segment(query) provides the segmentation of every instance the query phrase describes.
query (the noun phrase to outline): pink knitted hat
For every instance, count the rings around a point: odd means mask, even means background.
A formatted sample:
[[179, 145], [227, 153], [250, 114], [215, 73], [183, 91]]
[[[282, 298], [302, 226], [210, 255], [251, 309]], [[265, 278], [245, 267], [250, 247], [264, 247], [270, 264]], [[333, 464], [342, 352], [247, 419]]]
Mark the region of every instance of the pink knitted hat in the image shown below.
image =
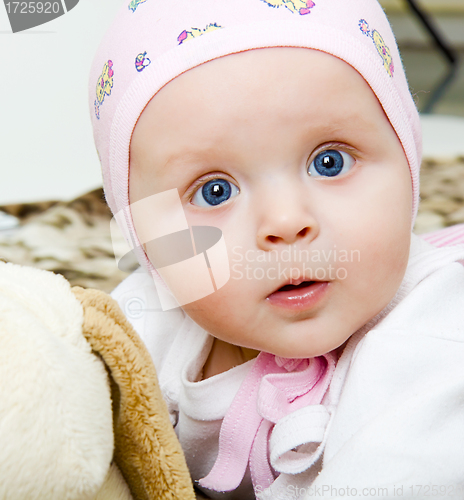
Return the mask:
[[257, 48], [274, 47], [302, 47], [320, 50], [340, 58], [356, 69], [371, 87], [382, 106], [402, 145], [409, 164], [413, 190], [413, 220], [417, 211], [420, 161], [421, 157], [421, 133], [418, 113], [408, 87], [395, 39], [385, 14], [376, 0], [251, 0], [127, 0], [101, 43], [91, 68], [90, 83], [90, 103], [95, 142], [102, 165], [104, 185], [107, 201], [114, 214], [120, 214], [125, 235], [132, 246], [138, 246], [129, 206], [129, 149], [132, 132], [140, 115], [151, 98], [167, 83], [189, 69], [221, 56]]

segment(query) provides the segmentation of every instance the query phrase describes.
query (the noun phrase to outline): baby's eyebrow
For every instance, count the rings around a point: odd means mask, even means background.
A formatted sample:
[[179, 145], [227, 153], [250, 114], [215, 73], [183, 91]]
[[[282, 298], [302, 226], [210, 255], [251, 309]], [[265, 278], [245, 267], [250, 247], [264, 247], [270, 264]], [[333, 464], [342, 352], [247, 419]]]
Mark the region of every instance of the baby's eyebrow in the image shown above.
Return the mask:
[[193, 151], [189, 151], [177, 152], [170, 156], [166, 162], [164, 163], [163, 168], [174, 168], [183, 166], [188, 163], [191, 166], [202, 163], [202, 164], [207, 160], [213, 156], [213, 150], [209, 148], [203, 150], [201, 149]]

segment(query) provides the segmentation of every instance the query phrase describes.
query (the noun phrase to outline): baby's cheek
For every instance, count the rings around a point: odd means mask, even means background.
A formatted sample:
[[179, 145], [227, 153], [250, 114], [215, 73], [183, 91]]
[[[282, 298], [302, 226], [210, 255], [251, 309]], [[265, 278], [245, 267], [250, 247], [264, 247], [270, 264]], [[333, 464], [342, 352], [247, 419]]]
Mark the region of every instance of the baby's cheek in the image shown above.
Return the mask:
[[351, 234], [349, 262], [341, 264], [347, 269], [347, 282], [349, 282], [351, 292], [358, 302], [372, 311], [367, 311], [368, 320], [387, 305], [394, 296], [403, 280], [408, 260], [410, 239], [409, 226], [405, 226], [398, 232], [394, 224], [386, 225], [374, 222], [370, 229], [365, 229]]
[[371, 262], [371, 270], [369, 274], [372, 278], [370, 282], [373, 289], [373, 298], [376, 297], [380, 302], [379, 310], [386, 306], [394, 297], [404, 278], [408, 261], [409, 247], [409, 242], [403, 241], [398, 241], [396, 246], [394, 240], [392, 245], [384, 244], [383, 252], [379, 252], [379, 255], [375, 262]]
[[194, 302], [192, 302], [183, 306], [184, 311], [197, 322], [203, 326], [207, 324], [210, 325], [218, 323], [225, 323], [230, 320], [234, 313], [235, 308], [233, 302], [234, 295], [230, 292], [230, 279], [223, 287], [211, 294]]

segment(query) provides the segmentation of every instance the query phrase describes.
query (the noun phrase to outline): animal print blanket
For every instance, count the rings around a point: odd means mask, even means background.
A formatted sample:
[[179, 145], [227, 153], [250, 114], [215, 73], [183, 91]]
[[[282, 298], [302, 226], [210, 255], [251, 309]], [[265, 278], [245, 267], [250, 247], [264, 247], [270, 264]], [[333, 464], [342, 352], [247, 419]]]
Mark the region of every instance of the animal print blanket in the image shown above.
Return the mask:
[[[11, 205], [0, 207], [0, 210], [16, 219], [8, 219], [12, 227], [16, 220], [17, 226], [0, 232], [0, 260], [36, 267], [62, 274], [71, 284], [110, 292], [129, 274], [117, 267], [114, 256], [113, 243], [110, 234], [110, 221], [112, 216], [105, 202], [102, 189], [97, 189], [69, 202], [51, 202]], [[115, 246], [121, 242], [115, 241]], [[134, 262], [134, 269], [138, 266]]]
[[[9, 214], [10, 229], [0, 230], [0, 260], [46, 269], [63, 275], [74, 285], [96, 288], [108, 292], [112, 291], [129, 273], [117, 267], [114, 255], [114, 245], [119, 245], [123, 242], [111, 240], [110, 231], [111, 214], [105, 202], [102, 189], [98, 189], [69, 202], [51, 202], [11, 205], [0, 207], [0, 215]], [[421, 174], [421, 201], [415, 229], [418, 234], [464, 222], [464, 158], [459, 158], [453, 161], [444, 162], [429, 160], [423, 162]], [[133, 270], [138, 265], [134, 261]], [[0, 227], [3, 220], [0, 216]]]

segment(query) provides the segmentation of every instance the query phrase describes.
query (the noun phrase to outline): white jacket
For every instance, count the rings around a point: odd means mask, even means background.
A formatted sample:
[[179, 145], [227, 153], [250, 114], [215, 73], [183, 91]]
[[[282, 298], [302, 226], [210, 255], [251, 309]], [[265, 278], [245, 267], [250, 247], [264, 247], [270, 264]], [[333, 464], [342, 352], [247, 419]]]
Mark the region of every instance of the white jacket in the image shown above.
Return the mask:
[[[260, 498], [284, 499], [307, 498], [426, 498], [431, 497], [464, 498], [464, 267], [455, 261], [464, 259], [464, 247], [437, 249], [413, 236], [408, 269], [398, 293], [386, 309], [351, 337], [339, 361], [323, 404], [298, 410], [276, 425], [270, 438], [270, 453], [285, 450], [286, 445], [299, 443], [298, 452], [287, 451], [288, 458], [279, 463], [280, 475], [269, 488], [258, 494]], [[253, 361], [201, 382], [194, 382], [211, 348], [212, 338], [180, 310], [162, 312], [151, 277], [142, 272], [135, 272], [112, 293], [148, 347], [158, 372], [159, 380], [194, 480], [207, 475], [217, 455], [218, 435], [222, 419]], [[213, 498], [254, 498], [247, 475], [238, 490], [226, 495], [207, 493]]]

